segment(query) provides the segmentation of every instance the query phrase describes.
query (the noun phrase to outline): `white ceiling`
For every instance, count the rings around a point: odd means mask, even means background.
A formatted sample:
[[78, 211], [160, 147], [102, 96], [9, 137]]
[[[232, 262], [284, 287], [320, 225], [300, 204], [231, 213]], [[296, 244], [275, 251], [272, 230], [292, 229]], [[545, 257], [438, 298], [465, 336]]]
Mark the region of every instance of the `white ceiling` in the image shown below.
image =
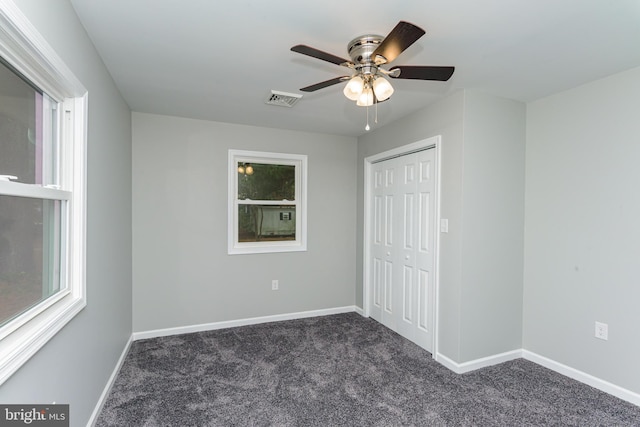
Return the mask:
[[355, 136], [364, 134], [365, 110], [343, 96], [341, 84], [307, 94], [292, 108], [265, 105], [270, 89], [301, 94], [299, 88], [349, 73], [348, 69], [289, 51], [294, 44], [305, 44], [347, 59], [346, 45], [352, 38], [369, 33], [385, 35], [401, 20], [410, 21], [428, 32], [390, 65], [453, 65], [457, 69], [448, 83], [411, 80], [392, 80], [395, 92], [391, 99], [379, 106], [377, 127], [396, 120], [426, 106], [460, 88], [475, 89], [526, 102], [640, 65], [640, 0], [431, 0], [380, 1], [344, 0], [305, 1], [301, 0], [70, 0], [125, 99], [133, 111], [234, 123]]

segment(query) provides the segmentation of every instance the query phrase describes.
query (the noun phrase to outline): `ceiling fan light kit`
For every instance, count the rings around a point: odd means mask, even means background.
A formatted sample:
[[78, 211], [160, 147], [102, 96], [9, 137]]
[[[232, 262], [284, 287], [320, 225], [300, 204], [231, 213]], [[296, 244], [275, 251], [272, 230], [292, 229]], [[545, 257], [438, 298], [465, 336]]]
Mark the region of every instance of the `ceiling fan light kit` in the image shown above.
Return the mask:
[[311, 92], [349, 80], [342, 93], [350, 100], [356, 101], [356, 105], [367, 107], [389, 99], [395, 90], [386, 78], [446, 81], [450, 78], [454, 71], [454, 67], [430, 66], [395, 66], [389, 70], [381, 67], [392, 61], [416, 41], [425, 34], [424, 30], [408, 22], [400, 21], [386, 37], [375, 35], [365, 35], [355, 38], [348, 44], [347, 49], [351, 60], [347, 60], [305, 45], [298, 45], [291, 47], [292, 51], [352, 69], [351, 75], [338, 77], [299, 89], [303, 92]]

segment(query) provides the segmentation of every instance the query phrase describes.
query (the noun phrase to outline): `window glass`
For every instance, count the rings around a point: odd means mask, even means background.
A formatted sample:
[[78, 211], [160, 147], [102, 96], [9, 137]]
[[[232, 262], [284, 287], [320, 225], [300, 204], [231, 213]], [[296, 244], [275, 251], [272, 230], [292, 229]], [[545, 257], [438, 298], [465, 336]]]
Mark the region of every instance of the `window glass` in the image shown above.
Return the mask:
[[17, 177], [16, 181], [31, 184], [53, 184], [57, 162], [47, 161], [45, 157], [52, 159], [56, 156], [54, 142], [56, 105], [46, 93], [36, 89], [12, 69], [0, 61], [0, 153], [0, 174], [13, 176]]
[[0, 296], [0, 327], [18, 315], [58, 292], [60, 288], [59, 274], [60, 270], [60, 201], [35, 199], [0, 195]]
[[295, 165], [268, 164], [260, 163], [237, 162], [238, 178], [238, 199], [243, 200], [247, 199], [256, 200], [295, 200]]
[[292, 240], [296, 240], [296, 207], [291, 205], [273, 205], [239, 204], [238, 211], [238, 242], [245, 242], [274, 241]]

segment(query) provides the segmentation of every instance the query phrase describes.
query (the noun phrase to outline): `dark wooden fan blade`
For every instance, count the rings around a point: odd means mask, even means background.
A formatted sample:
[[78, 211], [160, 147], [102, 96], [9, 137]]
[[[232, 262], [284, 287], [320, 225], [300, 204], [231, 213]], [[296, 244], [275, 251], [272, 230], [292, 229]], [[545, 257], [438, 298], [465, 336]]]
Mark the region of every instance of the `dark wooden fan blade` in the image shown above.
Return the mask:
[[388, 71], [392, 72], [396, 69], [400, 70], [399, 76], [393, 78], [402, 79], [415, 79], [424, 80], [447, 81], [452, 75], [455, 69], [454, 67], [450, 66], [395, 66]]
[[426, 33], [424, 30], [410, 23], [404, 21], [400, 21], [375, 50], [371, 56], [377, 65], [391, 62], [406, 49]]
[[340, 83], [340, 82], [348, 80], [351, 76], [343, 76], [335, 78], [299, 89], [303, 92], [312, 92], [330, 86]]
[[339, 65], [346, 63], [350, 63], [350, 61], [336, 56], [305, 45], [296, 45], [291, 48], [291, 52], [292, 51], [299, 53], [332, 63]]

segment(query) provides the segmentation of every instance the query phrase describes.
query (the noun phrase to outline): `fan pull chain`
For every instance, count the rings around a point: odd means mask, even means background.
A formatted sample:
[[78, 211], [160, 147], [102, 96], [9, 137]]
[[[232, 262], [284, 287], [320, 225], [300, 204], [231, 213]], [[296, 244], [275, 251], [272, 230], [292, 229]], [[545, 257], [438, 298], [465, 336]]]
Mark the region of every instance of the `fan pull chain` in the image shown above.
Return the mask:
[[378, 102], [376, 102], [375, 105], [375, 116], [374, 123], [377, 124], [378, 122]]
[[369, 121], [369, 107], [367, 104], [366, 109], [367, 121], [366, 125], [365, 130], [368, 131], [370, 130]]

